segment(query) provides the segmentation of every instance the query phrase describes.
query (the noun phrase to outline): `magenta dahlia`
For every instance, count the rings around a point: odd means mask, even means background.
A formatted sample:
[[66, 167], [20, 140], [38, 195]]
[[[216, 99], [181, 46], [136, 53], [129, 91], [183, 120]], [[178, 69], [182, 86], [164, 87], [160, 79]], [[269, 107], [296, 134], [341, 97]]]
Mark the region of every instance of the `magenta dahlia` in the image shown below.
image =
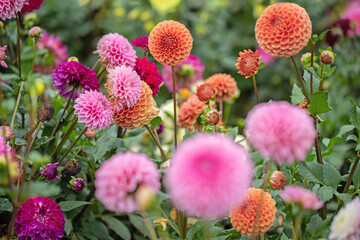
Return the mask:
[[153, 96], [157, 96], [160, 84], [163, 82], [163, 78], [161, 74], [159, 72], [154, 62], [148, 61], [146, 57], [141, 58], [137, 58], [135, 68], [134, 68], [138, 75], [140, 76], [141, 80], [147, 83], [153, 92]]
[[75, 101], [74, 109], [75, 109], [74, 113], [78, 116], [78, 122], [85, 123], [85, 126], [93, 130], [101, 130], [106, 128], [112, 123], [112, 119], [113, 111], [111, 104], [101, 92], [90, 90], [91, 91], [86, 91], [78, 97]]
[[141, 47], [145, 52], [148, 51], [149, 51], [148, 42], [148, 38], [150, 38], [146, 35], [144, 36], [140, 36], [136, 38], [134, 39], [136, 40], [131, 40], [131, 44], [136, 47]]
[[0, 19], [4, 21], [7, 19], [15, 18], [15, 12], [19, 12], [22, 8], [25, 0], [1, 0], [0, 3]]
[[15, 222], [15, 230], [17, 237], [21, 240], [33, 239], [36, 240], [44, 239], [51, 240], [57, 240], [63, 237], [64, 225], [65, 224], [64, 215], [60, 207], [53, 199], [46, 197], [37, 196], [32, 198], [27, 199], [20, 207], [17, 214]]
[[59, 94], [68, 100], [71, 95], [71, 93], [75, 88], [72, 98], [74, 100], [78, 98], [80, 94], [86, 90], [90, 91], [91, 90], [97, 90], [100, 86], [99, 80], [97, 78], [97, 74], [91, 69], [87, 67], [80, 62], [74, 61], [69, 62], [64, 62], [59, 65], [53, 72], [52, 77], [53, 88], [57, 89]]
[[99, 41], [97, 45], [97, 51], [99, 55], [100, 59], [103, 63], [108, 69], [115, 68], [113, 67], [124, 65], [132, 68], [135, 66], [136, 58], [136, 52], [131, 45], [127, 39], [121, 35], [117, 33], [110, 33], [103, 36]]
[[73, 178], [70, 182], [71, 188], [75, 191], [79, 193], [80, 192], [86, 187], [86, 183], [84, 179], [80, 178]]
[[4, 60], [7, 58], [5, 51], [7, 49], [7, 45], [4, 45], [2, 48], [0, 45], [0, 65], [4, 67], [5, 68], [7, 68], [8, 67]]
[[60, 177], [58, 177], [59, 172], [58, 169], [58, 164], [60, 163], [56, 162], [58, 163], [51, 163], [46, 165], [40, 173], [40, 175], [44, 176], [45, 179], [52, 181], [55, 179], [60, 179]]
[[23, 8], [21, 10], [21, 15], [25, 14], [27, 12], [32, 12], [34, 10], [38, 10], [42, 4], [44, 0], [25, 0], [25, 2]]

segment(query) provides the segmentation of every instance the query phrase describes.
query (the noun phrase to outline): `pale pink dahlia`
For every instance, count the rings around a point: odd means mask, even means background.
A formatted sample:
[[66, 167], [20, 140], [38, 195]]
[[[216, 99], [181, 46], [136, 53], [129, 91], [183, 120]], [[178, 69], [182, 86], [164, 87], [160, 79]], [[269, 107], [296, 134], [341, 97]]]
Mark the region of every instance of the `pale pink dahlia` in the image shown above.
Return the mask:
[[107, 70], [110, 72], [107, 76], [108, 80], [104, 86], [109, 90], [107, 91], [109, 100], [114, 106], [116, 110], [120, 110], [126, 107], [130, 108], [134, 106], [138, 101], [140, 97], [141, 91], [141, 81], [139, 75], [131, 68], [123, 65]]
[[278, 164], [285, 163], [292, 164], [296, 159], [300, 161], [305, 159], [307, 153], [312, 147], [317, 133], [314, 125], [314, 121], [308, 113], [298, 107], [286, 102], [270, 102], [256, 105], [249, 113], [245, 121], [245, 129], [244, 131], [247, 136], [248, 140], [255, 149], [264, 157], [273, 159]]
[[0, 65], [5, 68], [7, 68], [8, 67], [4, 60], [7, 58], [5, 51], [7, 49], [7, 45], [4, 45], [2, 48], [0, 45]]
[[316, 210], [320, 209], [323, 205], [323, 202], [319, 200], [318, 196], [309, 190], [305, 188], [299, 186], [291, 185], [292, 186], [287, 186], [285, 187], [280, 195], [284, 202], [291, 204], [291, 203], [298, 204], [304, 209], [309, 210]]
[[65, 224], [64, 215], [61, 210], [59, 205], [52, 199], [47, 197], [42, 197], [38, 196], [31, 198], [27, 199], [20, 207], [17, 214], [15, 222], [15, 230], [17, 237], [21, 240], [25, 240], [30, 239], [39, 240], [43, 239], [52, 240], [57, 240], [63, 237], [64, 225]]
[[241, 201], [245, 195], [247, 189], [251, 186], [253, 165], [249, 156], [245, 149], [228, 138], [224, 136], [214, 134], [210, 135], [199, 134], [194, 137], [184, 141], [175, 151], [169, 168], [165, 177], [165, 184], [172, 201], [179, 210], [184, 211], [187, 216], [200, 217], [206, 219], [217, 219], [226, 216], [231, 206]]
[[25, 0], [25, 2], [23, 8], [21, 10], [21, 15], [25, 14], [27, 12], [32, 12], [34, 10], [38, 10], [42, 4], [44, 0]]
[[0, 19], [4, 21], [7, 19], [15, 18], [15, 12], [19, 12], [22, 8], [25, 0], [1, 0], [0, 3]]
[[131, 45], [127, 39], [121, 35], [117, 33], [110, 33], [103, 36], [99, 41], [97, 45], [97, 49], [100, 59], [103, 63], [108, 69], [115, 68], [113, 67], [124, 65], [132, 68], [135, 66], [136, 58], [136, 52]]
[[150, 187], [156, 194], [160, 188], [160, 173], [158, 172], [156, 164], [149, 159], [146, 155], [137, 153], [126, 152], [116, 154], [102, 164], [102, 165], [95, 173], [95, 183], [96, 190], [95, 195], [108, 210], [118, 213], [123, 213], [121, 212], [130, 213], [139, 210], [135, 200], [135, 194], [138, 188], [142, 186]]
[[78, 97], [75, 101], [74, 109], [75, 109], [74, 113], [78, 116], [78, 122], [83, 123], [90, 129], [95, 130], [101, 130], [107, 128], [112, 122], [112, 117], [113, 113], [111, 104], [101, 92], [94, 91], [86, 91]]

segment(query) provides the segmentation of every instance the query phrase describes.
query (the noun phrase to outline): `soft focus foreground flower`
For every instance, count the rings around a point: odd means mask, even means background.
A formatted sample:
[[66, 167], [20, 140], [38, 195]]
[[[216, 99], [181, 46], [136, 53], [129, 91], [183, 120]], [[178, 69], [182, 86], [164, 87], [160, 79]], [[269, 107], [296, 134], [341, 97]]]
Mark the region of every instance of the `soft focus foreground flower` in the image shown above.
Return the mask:
[[14, 133], [13, 132], [10, 126], [0, 126], [0, 136], [4, 138], [7, 141], [9, 141], [12, 137]]
[[261, 58], [260, 61], [265, 63], [266, 65], [267, 66], [268, 66], [274, 63], [276, 59], [276, 57], [274, 57], [270, 54], [265, 52], [260, 46], [257, 46], [256, 49], [256, 51], [258, 51]]
[[360, 1], [356, 0], [352, 1], [349, 1], [349, 3], [346, 9], [344, 16], [345, 19], [349, 19], [355, 26], [355, 28], [350, 30], [350, 35], [360, 35]]
[[250, 77], [258, 72], [259, 62], [259, 52], [255, 50], [255, 54], [252, 50], [248, 49], [250, 50], [244, 50], [242, 53], [240, 50], [239, 55], [238, 59], [237, 57], [237, 62], [235, 65], [238, 69], [239, 70], [238, 73], [245, 76], [245, 78], [249, 78]]
[[273, 56], [278, 57], [290, 57], [295, 55], [307, 45], [312, 33], [312, 23], [305, 9], [294, 3], [285, 3], [276, 3], [269, 6], [262, 12], [256, 23], [255, 30], [255, 34], [257, 41], [262, 49]]
[[186, 140], [176, 149], [164, 180], [172, 201], [177, 209], [183, 211], [188, 216], [200, 217], [206, 219], [214, 219], [221, 218], [227, 215], [230, 207], [242, 200], [247, 189], [251, 184], [253, 167], [249, 156], [245, 149], [228, 138], [220, 135], [206, 135], [200, 134]]
[[159, 23], [154, 27], [150, 33], [148, 45], [151, 53], [156, 60], [160, 63], [166, 65], [172, 66], [180, 63], [188, 57], [191, 51], [193, 43], [192, 37], [188, 29], [182, 24], [172, 20], [164, 21]]
[[47, 197], [39, 197], [28, 198], [19, 208], [15, 223], [15, 231], [17, 236], [19, 240], [34, 239], [40, 239], [57, 240], [63, 237], [64, 225], [65, 224], [64, 215], [61, 210], [59, 205], [52, 199]]
[[245, 198], [240, 202], [230, 209], [230, 219], [232, 224], [239, 233], [240, 231], [242, 235], [255, 236], [266, 233], [273, 224], [275, 219], [277, 210], [275, 206], [276, 202], [269, 193], [264, 191], [263, 189], [249, 188], [246, 193]]
[[197, 117], [200, 115], [205, 108], [205, 102], [201, 101], [197, 96], [198, 95], [193, 95], [185, 102], [181, 105], [178, 114], [178, 123], [179, 127], [184, 128], [188, 128], [190, 132], [195, 130], [195, 125]]
[[131, 68], [123, 65], [121, 66], [117, 66], [113, 69], [109, 69], [109, 73], [107, 76], [107, 82], [103, 85], [108, 89], [107, 92], [109, 100], [114, 106], [116, 110], [120, 110], [127, 106], [129, 108], [134, 106], [138, 101], [140, 97], [141, 89], [141, 81], [139, 75]]
[[216, 102], [222, 101], [226, 101], [233, 97], [234, 96], [237, 89], [237, 84], [234, 78], [232, 78], [230, 74], [222, 73], [218, 73], [210, 76], [210, 77], [204, 82], [210, 84], [215, 92]]
[[4, 60], [8, 57], [6, 56], [5, 52], [6, 48], [7, 50], [7, 45], [4, 45], [2, 48], [0, 45], [0, 65], [4, 67], [5, 68], [7, 68], [8, 67]]
[[358, 197], [353, 200], [353, 201], [349, 203], [335, 216], [333, 221], [331, 225], [331, 232], [329, 238], [331, 240], [359, 240], [360, 238], [360, 198]]
[[15, 12], [19, 12], [22, 8], [25, 0], [4, 0], [0, 1], [0, 19], [4, 21], [7, 19], [15, 18]]
[[298, 204], [304, 209], [309, 210], [315, 210], [319, 209], [323, 206], [323, 202], [319, 200], [318, 196], [309, 190], [299, 186], [291, 185], [293, 186], [286, 186], [280, 195], [280, 196], [286, 203], [291, 204], [291, 203]]
[[100, 85], [99, 81], [97, 78], [97, 74], [91, 69], [82, 64], [81, 62], [72, 61], [70, 62], [64, 62], [59, 65], [53, 72], [52, 76], [53, 82], [52, 80], [53, 88], [59, 90], [58, 94], [68, 100], [69, 99], [74, 88], [75, 88], [72, 98], [74, 101], [82, 93], [86, 90], [97, 90]]
[[273, 189], [277, 189], [278, 190], [282, 189], [282, 188], [286, 182], [286, 178], [284, 174], [284, 172], [280, 171], [274, 171], [271, 175], [270, 180], [270, 184]]
[[256, 105], [249, 113], [245, 121], [245, 127], [244, 131], [251, 145], [264, 157], [273, 159], [277, 164], [286, 163], [290, 164], [297, 160], [301, 161], [305, 159], [307, 153], [312, 147], [317, 134], [313, 120], [307, 112], [298, 107], [286, 102], [273, 102], [271, 103], [265, 103]]
[[95, 130], [101, 130], [107, 128], [112, 122], [112, 117], [113, 113], [111, 104], [101, 92], [93, 91], [86, 91], [82, 94], [75, 100], [74, 110], [75, 109], [74, 113], [78, 116], [78, 122], [83, 123], [90, 129]]
[[139, 186], [148, 186], [154, 191], [155, 195], [160, 188], [160, 179], [161, 175], [158, 171], [156, 166], [146, 155], [137, 153], [127, 152], [125, 153], [119, 153], [114, 155], [109, 159], [103, 163], [101, 167], [96, 171], [95, 176], [96, 197], [100, 200], [108, 210], [118, 213], [126, 212], [127, 214], [138, 210], [138, 207], [135, 201], [134, 195]]
[[136, 40], [131, 40], [131, 44], [136, 47], [140, 47], [143, 49], [141, 50], [147, 51], [149, 50], [148, 43], [148, 37], [146, 34], [145, 36], [141, 36], [134, 39]]
[[86, 186], [85, 180], [81, 178], [73, 178], [70, 182], [71, 187], [74, 191], [78, 192], [78, 193], [82, 191]]
[[38, 10], [42, 4], [44, 0], [25, 0], [25, 2], [23, 8], [21, 10], [21, 15], [25, 14], [27, 12], [32, 12], [34, 10]]
[[[203, 74], [205, 67], [200, 58], [194, 55], [190, 54], [184, 61], [174, 66], [175, 76], [176, 87], [176, 91], [179, 91], [181, 89], [189, 89], [195, 82], [203, 80]], [[164, 84], [171, 93], [173, 91], [172, 68], [171, 66], [163, 65], [162, 70], [163, 75], [164, 79]]]
[[60, 177], [58, 177], [59, 172], [58, 169], [58, 164], [60, 163], [56, 162], [58, 163], [50, 163], [45, 166], [40, 174], [41, 176], [42, 174], [45, 178], [46, 179], [52, 181], [55, 179], [60, 179]]
[[141, 58], [137, 58], [136, 60], [136, 64], [134, 69], [140, 77], [141, 80], [147, 83], [153, 92], [153, 96], [157, 96], [159, 91], [160, 85], [163, 81], [163, 77], [162, 76], [159, 72], [156, 65], [152, 62], [147, 60], [146, 57]]
[[[12, 184], [14, 182], [21, 177], [20, 167], [20, 163], [16, 157], [16, 153], [13, 149], [12, 151], [10, 146], [6, 144], [6, 139], [0, 136], [0, 186], [8, 185], [9, 183], [9, 178]], [[9, 174], [10, 176], [7, 175]]]
[[100, 59], [103, 63], [108, 69], [115, 68], [113, 67], [124, 65], [132, 68], [135, 66], [136, 58], [136, 52], [131, 45], [127, 39], [121, 35], [117, 33], [110, 33], [103, 36], [99, 41], [97, 45], [97, 49]]

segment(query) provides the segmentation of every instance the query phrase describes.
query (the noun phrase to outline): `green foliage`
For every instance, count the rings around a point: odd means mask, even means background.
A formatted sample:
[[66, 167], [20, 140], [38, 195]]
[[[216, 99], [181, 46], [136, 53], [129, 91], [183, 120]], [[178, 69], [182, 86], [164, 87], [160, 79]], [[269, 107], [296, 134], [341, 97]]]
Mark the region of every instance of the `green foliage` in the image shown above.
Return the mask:
[[328, 104], [328, 93], [326, 92], [317, 92], [311, 95], [311, 102], [308, 108], [309, 113], [314, 116], [319, 115], [317, 114], [325, 113], [331, 110], [331, 109]]

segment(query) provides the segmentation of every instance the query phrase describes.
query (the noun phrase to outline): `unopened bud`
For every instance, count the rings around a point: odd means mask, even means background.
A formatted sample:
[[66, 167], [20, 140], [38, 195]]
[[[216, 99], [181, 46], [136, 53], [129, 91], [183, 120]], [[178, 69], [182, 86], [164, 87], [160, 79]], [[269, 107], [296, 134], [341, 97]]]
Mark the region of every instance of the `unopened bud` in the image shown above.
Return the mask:
[[178, 220], [178, 216], [177, 209], [175, 208], [173, 208], [170, 213], [170, 215], [171, 219], [173, 219], [176, 223]]
[[270, 184], [273, 189], [277, 189], [278, 190], [282, 189], [282, 188], [286, 182], [286, 178], [283, 172], [281, 171], [274, 171], [271, 175], [270, 180]]
[[28, 35], [30, 38], [39, 37], [40, 37], [41, 29], [40, 27], [36, 26], [33, 27], [29, 30]]
[[145, 210], [149, 208], [152, 204], [154, 200], [155, 196], [155, 192], [154, 191], [151, 187], [144, 185], [140, 185], [135, 193], [134, 197], [139, 210]]
[[206, 114], [206, 118], [207, 122], [211, 125], [215, 125], [218, 124], [220, 117], [219, 113], [217, 111], [213, 110], [214, 111], [211, 111]]
[[326, 65], [331, 64], [334, 62], [334, 56], [333, 52], [326, 50], [327, 51], [323, 51], [320, 55], [320, 62]]
[[3, 23], [4, 22], [0, 21], [0, 29], [4, 28], [3, 27]]
[[82, 191], [86, 186], [85, 180], [81, 178], [73, 178], [70, 182], [71, 188], [78, 193]]
[[200, 100], [203, 101], [207, 102], [208, 101], [213, 97], [215, 93], [213, 89], [210, 84], [200, 84], [202, 85], [198, 86], [196, 95], [197, 95]]
[[68, 58], [67, 61], [68, 62], [74, 61], [79, 62], [78, 58], [74, 56], [72, 56]]
[[54, 107], [51, 105], [47, 103], [41, 105], [37, 115], [39, 121], [41, 122], [50, 121], [52, 119], [54, 112]]
[[96, 130], [87, 129], [84, 134], [86, 137], [91, 138], [95, 138], [97, 134], [96, 131]]
[[306, 61], [309, 61], [311, 57], [311, 53], [309, 52], [302, 54], [301, 59], [302, 60], [300, 60], [302, 65], [304, 66], [306, 63]]
[[[68, 177], [77, 175], [77, 174], [81, 172], [81, 167], [78, 162], [77, 160], [73, 160], [62, 172], [63, 176], [68, 176]], [[68, 160], [64, 162], [63, 161], [62, 166], [66, 166], [69, 161], [70, 160]]]

